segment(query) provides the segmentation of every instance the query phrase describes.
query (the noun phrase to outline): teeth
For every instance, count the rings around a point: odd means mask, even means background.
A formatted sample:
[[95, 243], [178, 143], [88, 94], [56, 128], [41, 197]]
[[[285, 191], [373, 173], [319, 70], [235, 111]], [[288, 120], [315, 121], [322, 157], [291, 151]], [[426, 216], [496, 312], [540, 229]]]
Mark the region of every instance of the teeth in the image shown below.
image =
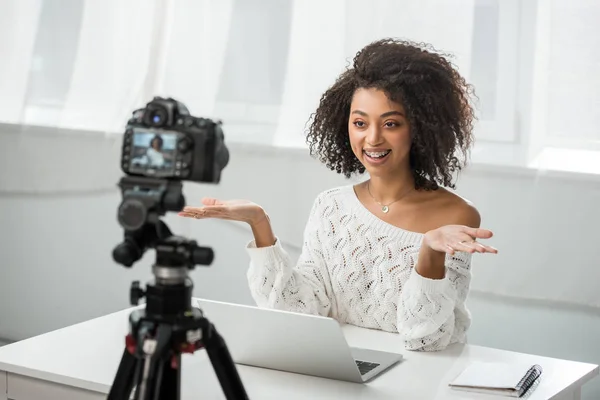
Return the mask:
[[389, 152], [389, 150], [381, 152], [364, 152], [369, 156], [375, 158], [379, 158], [384, 156], [388, 154]]

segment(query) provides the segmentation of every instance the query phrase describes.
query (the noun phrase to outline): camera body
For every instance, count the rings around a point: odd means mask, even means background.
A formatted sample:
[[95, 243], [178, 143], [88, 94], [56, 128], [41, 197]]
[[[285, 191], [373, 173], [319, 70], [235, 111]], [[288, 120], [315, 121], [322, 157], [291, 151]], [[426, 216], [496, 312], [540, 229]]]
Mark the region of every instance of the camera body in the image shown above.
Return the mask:
[[229, 161], [229, 153], [224, 142], [224, 136], [220, 121], [216, 122], [208, 118], [201, 118], [192, 116], [185, 105], [172, 98], [155, 97], [145, 108], [134, 111], [127, 124], [123, 140], [121, 156], [121, 169], [126, 175], [172, 180], [186, 180], [195, 182], [218, 183], [223, 169]]

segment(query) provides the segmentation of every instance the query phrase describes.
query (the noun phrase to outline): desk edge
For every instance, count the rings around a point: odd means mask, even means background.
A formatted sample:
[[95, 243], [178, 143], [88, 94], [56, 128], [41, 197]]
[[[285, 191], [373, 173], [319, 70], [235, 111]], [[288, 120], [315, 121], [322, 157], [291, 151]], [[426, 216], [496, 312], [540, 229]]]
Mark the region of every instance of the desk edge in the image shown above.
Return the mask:
[[108, 394], [111, 386], [81, 379], [49, 372], [42, 371], [30, 368], [8, 364], [0, 361], [0, 372], [7, 373], [7, 385], [9, 384], [11, 374], [45, 381], [54, 384], [58, 384], [96, 392], [103, 394]]

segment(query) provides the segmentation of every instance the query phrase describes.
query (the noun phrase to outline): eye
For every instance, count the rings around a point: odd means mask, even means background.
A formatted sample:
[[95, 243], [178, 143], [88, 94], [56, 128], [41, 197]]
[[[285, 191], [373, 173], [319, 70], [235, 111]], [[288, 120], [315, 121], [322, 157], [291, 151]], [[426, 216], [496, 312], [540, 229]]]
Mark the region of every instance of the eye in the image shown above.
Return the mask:
[[361, 128], [365, 126], [365, 125], [364, 121], [354, 121], [353, 124], [354, 125], [357, 127]]
[[385, 126], [389, 128], [398, 127], [400, 124], [394, 121], [387, 121], [385, 124]]

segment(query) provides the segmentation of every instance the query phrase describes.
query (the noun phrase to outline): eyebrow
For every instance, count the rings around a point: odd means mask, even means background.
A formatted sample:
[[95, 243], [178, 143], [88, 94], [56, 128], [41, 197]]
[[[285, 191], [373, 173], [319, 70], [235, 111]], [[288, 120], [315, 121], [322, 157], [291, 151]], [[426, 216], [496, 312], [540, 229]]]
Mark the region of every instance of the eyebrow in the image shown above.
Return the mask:
[[[404, 114], [398, 111], [393, 110], [382, 114], [381, 113], [380, 118], [384, 118], [389, 116], [396, 115], [404, 117]], [[356, 110], [352, 111], [352, 114], [357, 114], [366, 117], [368, 117], [368, 114], [360, 110]]]

